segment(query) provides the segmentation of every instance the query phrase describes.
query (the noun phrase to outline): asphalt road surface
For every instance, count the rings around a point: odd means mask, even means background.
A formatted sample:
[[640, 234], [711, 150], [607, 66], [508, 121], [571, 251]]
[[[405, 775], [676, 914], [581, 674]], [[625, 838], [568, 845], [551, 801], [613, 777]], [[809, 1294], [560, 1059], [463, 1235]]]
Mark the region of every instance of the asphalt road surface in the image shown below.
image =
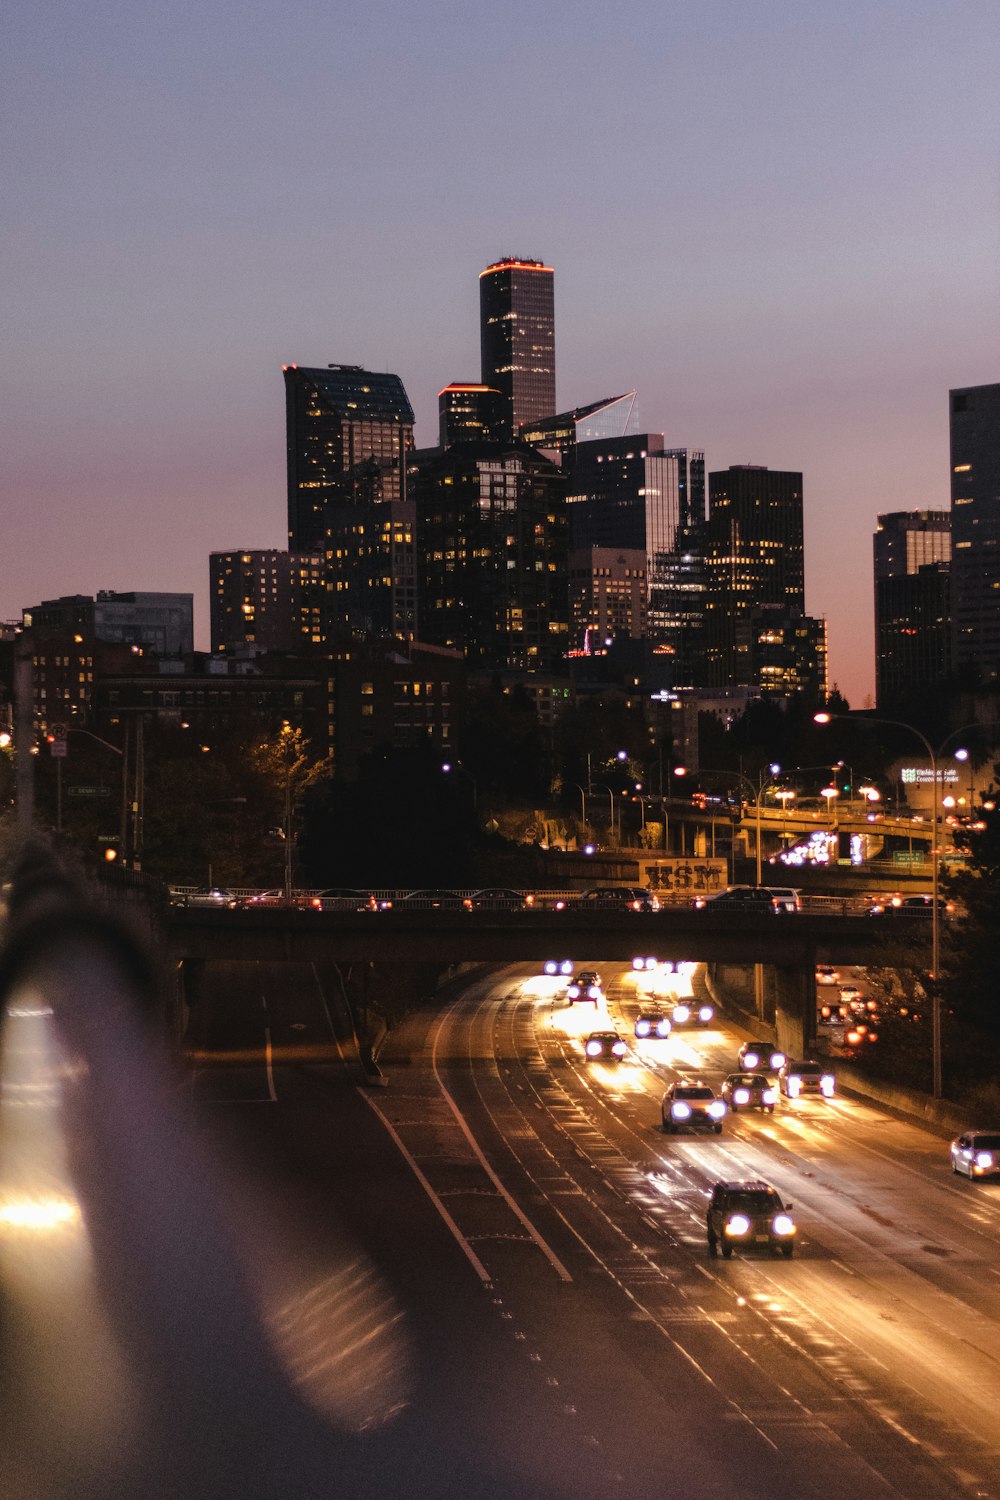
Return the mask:
[[[241, 964], [217, 975], [199, 1018], [188, 1095], [198, 1130], [226, 1162], [227, 1197], [285, 1369], [335, 1431], [362, 1432], [363, 1469], [372, 1494], [622, 1497], [903, 1497], [1000, 1496], [1000, 1187], [953, 1178], [942, 1138], [854, 1099], [781, 1101], [774, 1115], [738, 1114], [719, 1137], [664, 1136], [658, 1106], [666, 1083], [680, 1076], [721, 1083], [745, 1034], [723, 1023], [640, 1044], [630, 1034], [644, 979], [584, 957], [578, 966], [603, 969], [608, 1009], [564, 1005], [561, 984], [523, 966], [459, 981], [394, 1033], [381, 1058], [387, 1088], [364, 1086], [338, 1004], [308, 972]], [[708, 1259], [703, 1226], [708, 1193], [717, 1178], [765, 1178], [793, 1203], [799, 1230], [795, 1258]], [[630, 1044], [622, 1064], [587, 1062], [581, 1034], [616, 1023]]]

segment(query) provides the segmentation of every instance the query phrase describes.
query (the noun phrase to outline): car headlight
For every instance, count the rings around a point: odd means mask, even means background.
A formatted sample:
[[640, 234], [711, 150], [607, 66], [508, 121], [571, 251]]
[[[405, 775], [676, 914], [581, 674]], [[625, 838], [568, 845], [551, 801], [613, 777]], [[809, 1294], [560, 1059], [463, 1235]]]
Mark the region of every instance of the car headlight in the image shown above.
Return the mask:
[[777, 1071], [783, 1066], [787, 1060], [785, 1054], [779, 1051], [773, 1051], [770, 1057], [770, 1066], [773, 1070]]
[[580, 988], [576, 985], [571, 985], [567, 987], [567, 995], [571, 998], [577, 998], [580, 993]]
[[801, 1089], [801, 1079], [794, 1075], [788, 1078], [787, 1083], [788, 1092], [790, 1096], [794, 1097], [798, 1095]]
[[993, 1157], [991, 1153], [986, 1151], [976, 1153], [975, 1164], [977, 1168], [984, 1171], [990, 1169], [993, 1165]]
[[555, 961], [547, 961], [544, 966], [544, 973], [547, 975], [555, 975], [558, 971], [558, 966]]
[[669, 1037], [671, 1030], [671, 1022], [665, 1017], [659, 1020], [656, 1025], [656, 1032], [658, 1037], [662, 1038]]
[[777, 1090], [772, 1087], [767, 1087], [762, 1092], [762, 1102], [765, 1104], [775, 1104], [777, 1101]]
[[690, 1009], [686, 1005], [676, 1006], [674, 1012], [674, 1019], [680, 1023], [686, 1023], [690, 1018]]
[[759, 1054], [755, 1051], [751, 1051], [744, 1054], [743, 1063], [749, 1071], [758, 1067], [760, 1062]]
[[602, 1043], [592, 1040], [586, 1043], [585, 1051], [587, 1056], [594, 1057], [599, 1056], [602, 1051]]
[[624, 1041], [618, 1040], [612, 1046], [612, 1051], [614, 1055], [620, 1057], [624, 1055], [626, 1051], [626, 1047]]
[[706, 1005], [699, 1008], [698, 1015], [699, 1019], [702, 1023], [706, 1023], [712, 1020], [714, 1016], [714, 1008], [710, 1006]]
[[750, 1100], [750, 1091], [746, 1088], [738, 1088], [734, 1091], [733, 1098], [734, 1102], [738, 1104], [747, 1104]]
[[563, 961], [560, 965], [560, 973], [566, 975], [572, 973], [572, 964], [567, 961]]
[[632, 965], [633, 970], [639, 971], [644, 968], [644, 960], [640, 958], [633, 958]]
[[635, 1028], [635, 1034], [639, 1037], [645, 1037], [649, 1035], [651, 1028], [650, 1022], [644, 1019], [636, 1021]]
[[592, 985], [587, 990], [588, 998], [595, 1000], [599, 1000], [601, 997], [601, 991], [599, 987]]
[[833, 1075], [822, 1075], [820, 1082], [821, 1092], [827, 1097], [833, 1097], [835, 1090], [835, 1079]]
[[793, 1235], [796, 1231], [796, 1226], [790, 1217], [786, 1214], [782, 1213], [775, 1216], [772, 1225], [772, 1230], [775, 1235], [782, 1236], [788, 1236]]
[[735, 1237], [745, 1235], [750, 1229], [750, 1221], [744, 1214], [734, 1214], [725, 1222], [724, 1231], [727, 1235]]
[[685, 1119], [689, 1117], [691, 1113], [690, 1105], [682, 1101], [673, 1101], [671, 1105], [671, 1114], [674, 1119]]
[[726, 1112], [726, 1106], [723, 1100], [714, 1100], [707, 1106], [707, 1113], [714, 1119], [719, 1119], [723, 1118]]

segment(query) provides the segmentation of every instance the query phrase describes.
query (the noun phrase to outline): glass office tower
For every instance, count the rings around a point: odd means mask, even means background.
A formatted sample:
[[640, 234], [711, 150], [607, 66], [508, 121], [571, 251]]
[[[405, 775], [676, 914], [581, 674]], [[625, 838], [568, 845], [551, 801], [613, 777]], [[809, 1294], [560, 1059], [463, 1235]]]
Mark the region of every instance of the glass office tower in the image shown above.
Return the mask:
[[554, 269], [539, 262], [508, 257], [487, 267], [480, 275], [481, 383], [500, 391], [501, 430], [497, 435], [499, 441], [517, 439], [521, 425], [552, 415], [555, 410]]
[[1000, 383], [951, 390], [950, 397], [952, 561], [951, 565], [954, 659], [955, 667], [975, 669], [987, 679], [1000, 677]]

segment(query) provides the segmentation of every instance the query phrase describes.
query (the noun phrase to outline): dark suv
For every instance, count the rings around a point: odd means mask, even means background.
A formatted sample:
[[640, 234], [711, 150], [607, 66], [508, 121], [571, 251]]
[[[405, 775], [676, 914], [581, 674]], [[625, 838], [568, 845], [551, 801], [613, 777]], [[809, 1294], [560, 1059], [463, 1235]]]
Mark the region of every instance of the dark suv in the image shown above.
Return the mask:
[[777, 1190], [762, 1180], [718, 1181], [713, 1188], [706, 1219], [707, 1241], [710, 1255], [715, 1256], [720, 1248], [725, 1259], [731, 1258], [734, 1248], [758, 1247], [781, 1252], [787, 1259], [793, 1256], [796, 1227], [791, 1215], [791, 1204], [784, 1205]]

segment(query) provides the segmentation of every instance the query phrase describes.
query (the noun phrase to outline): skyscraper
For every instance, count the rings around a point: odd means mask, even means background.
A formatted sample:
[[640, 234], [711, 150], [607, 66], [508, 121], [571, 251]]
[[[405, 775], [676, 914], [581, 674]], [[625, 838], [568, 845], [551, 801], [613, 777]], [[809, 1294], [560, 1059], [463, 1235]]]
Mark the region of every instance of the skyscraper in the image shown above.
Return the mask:
[[1000, 383], [951, 390], [950, 395], [951, 486], [953, 660], [956, 667], [977, 669], [986, 679], [1000, 677]]
[[880, 514], [873, 540], [874, 567], [876, 654], [876, 698], [879, 708], [889, 707], [940, 682], [950, 671], [952, 643], [949, 564], [951, 545], [949, 512], [937, 510]]
[[[748, 685], [785, 697], [790, 690], [821, 693], [825, 680], [825, 660], [820, 660], [821, 646], [825, 654], [825, 633], [804, 614], [803, 517], [802, 473], [754, 466], [736, 466], [709, 475], [709, 513], [702, 532], [705, 575], [705, 633], [707, 685], [713, 687]], [[814, 641], [816, 654], [812, 669], [797, 654]]]
[[335, 365], [312, 369], [289, 364], [285, 368], [289, 549], [300, 554], [324, 549], [329, 507], [334, 501], [356, 507], [406, 500], [406, 460], [413, 443], [413, 412], [399, 376], [369, 372], [359, 366]]
[[567, 559], [568, 545], [564, 477], [554, 464], [523, 443], [459, 444], [421, 464], [415, 486], [420, 533], [420, 640], [462, 650], [469, 665], [489, 670], [547, 671], [561, 664], [568, 647]]
[[508, 257], [488, 266], [480, 275], [481, 383], [500, 391], [500, 440], [517, 439], [521, 424], [533, 422], [555, 413], [554, 269], [540, 262]]
[[453, 382], [439, 392], [439, 445], [443, 450], [457, 442], [492, 440], [497, 425], [501, 403], [500, 393], [491, 387], [477, 383]]

